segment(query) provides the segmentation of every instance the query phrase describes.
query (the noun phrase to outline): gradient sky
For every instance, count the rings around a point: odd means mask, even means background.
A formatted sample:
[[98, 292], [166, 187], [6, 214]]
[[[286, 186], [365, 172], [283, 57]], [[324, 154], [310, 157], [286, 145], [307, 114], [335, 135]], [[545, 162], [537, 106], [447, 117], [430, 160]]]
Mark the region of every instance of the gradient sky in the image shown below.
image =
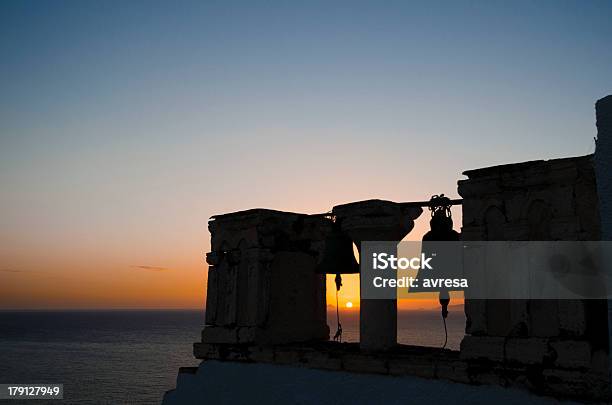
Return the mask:
[[[510, 162], [588, 154], [594, 150], [594, 101], [612, 92], [612, 1], [452, 2], [300, 2], [3, 1], [0, 7], [0, 308], [202, 307], [207, 269], [201, 257], [209, 249], [207, 223], [209, 216], [256, 206], [311, 213], [328, 211], [333, 205], [360, 199], [421, 200], [442, 192], [456, 197], [456, 184], [463, 170]], [[427, 222], [422, 220], [412, 237], [420, 237]]]

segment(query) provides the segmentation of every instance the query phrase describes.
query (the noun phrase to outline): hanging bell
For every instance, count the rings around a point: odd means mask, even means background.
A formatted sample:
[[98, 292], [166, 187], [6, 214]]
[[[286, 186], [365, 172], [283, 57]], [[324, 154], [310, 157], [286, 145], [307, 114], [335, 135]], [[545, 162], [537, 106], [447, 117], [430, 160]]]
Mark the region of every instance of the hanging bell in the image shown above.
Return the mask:
[[[425, 242], [448, 241], [459, 241], [460, 237], [459, 233], [453, 229], [453, 225], [450, 199], [442, 194], [432, 196], [429, 204], [429, 208], [431, 212], [430, 229], [423, 237], [422, 252], [427, 255], [430, 245]], [[449, 313], [448, 308], [450, 301], [449, 289], [441, 288], [438, 291], [442, 317], [444, 322], [445, 338], [443, 349], [446, 347], [448, 336], [446, 325], [446, 319]], [[423, 277], [419, 271], [417, 278]]]
[[[460, 241], [460, 233], [454, 230], [451, 209], [452, 203], [450, 199], [442, 194], [432, 196], [428, 205], [431, 213], [430, 226], [430, 230], [422, 237], [421, 251], [426, 257], [431, 257], [433, 252], [438, 252], [442, 247], [445, 253], [437, 259], [439, 266], [437, 269], [436, 277], [452, 279], [454, 274], [461, 269], [455, 266], [449, 267], [444, 257], [452, 258], [461, 257], [460, 252], [462, 249], [460, 244], [438, 244], [435, 242], [454, 241]], [[448, 291], [444, 288], [436, 289], [415, 287], [411, 287], [410, 292], [430, 292], [437, 291], [441, 292], [440, 301], [444, 314], [448, 305], [447, 297]], [[421, 279], [426, 278], [429, 271], [419, 270], [414, 278]]]
[[423, 237], [423, 241], [457, 241], [460, 239], [460, 235], [457, 231], [453, 230], [453, 223], [451, 211], [451, 202], [449, 198], [442, 195], [435, 195], [431, 198], [429, 208], [431, 212], [430, 229]]
[[341, 230], [339, 225], [334, 224], [332, 230], [326, 238], [323, 253], [322, 259], [316, 268], [316, 274], [354, 274], [359, 273], [359, 266], [355, 258], [353, 250], [353, 242], [350, 237]]

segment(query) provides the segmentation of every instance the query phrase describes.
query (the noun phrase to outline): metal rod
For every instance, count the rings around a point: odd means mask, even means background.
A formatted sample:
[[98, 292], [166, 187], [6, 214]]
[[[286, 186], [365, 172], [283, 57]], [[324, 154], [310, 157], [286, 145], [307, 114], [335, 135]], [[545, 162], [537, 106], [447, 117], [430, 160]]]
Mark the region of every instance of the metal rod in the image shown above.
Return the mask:
[[[428, 200], [428, 201], [409, 202], [405, 202], [397, 203], [402, 207], [430, 207], [433, 205], [435, 205], [436, 201], [435, 201]], [[449, 200], [447, 202], [451, 205], [462, 205], [463, 200], [461, 199], [447, 199]]]
[[[400, 207], [404, 208], [415, 207], [431, 207], [440, 201], [436, 201], [426, 200], [428, 201], [404, 202], [397, 203]], [[311, 214], [307, 214], [308, 216], [315, 217], [333, 217], [334, 215], [331, 211], [326, 213]], [[447, 201], [449, 205], [462, 205], [463, 199], [448, 199]]]

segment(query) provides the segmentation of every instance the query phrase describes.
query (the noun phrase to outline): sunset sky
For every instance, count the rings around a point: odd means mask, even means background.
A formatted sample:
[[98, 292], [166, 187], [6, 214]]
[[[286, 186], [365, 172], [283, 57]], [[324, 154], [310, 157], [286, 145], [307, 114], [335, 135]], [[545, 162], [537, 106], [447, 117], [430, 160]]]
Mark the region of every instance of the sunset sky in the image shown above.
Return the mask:
[[[423, 200], [441, 192], [456, 198], [456, 184], [463, 170], [510, 162], [588, 154], [594, 151], [594, 101], [612, 92], [612, 1], [453, 2], [291, 2], [21, 1], [2, 1], [0, 13], [0, 309], [63, 308], [190, 308], [203, 307], [207, 268], [202, 257], [209, 250], [208, 218], [212, 215], [256, 207], [311, 213], [329, 211], [333, 205], [362, 199]], [[410, 238], [420, 239], [428, 224], [424, 215]], [[346, 302], [356, 291], [347, 281]]]

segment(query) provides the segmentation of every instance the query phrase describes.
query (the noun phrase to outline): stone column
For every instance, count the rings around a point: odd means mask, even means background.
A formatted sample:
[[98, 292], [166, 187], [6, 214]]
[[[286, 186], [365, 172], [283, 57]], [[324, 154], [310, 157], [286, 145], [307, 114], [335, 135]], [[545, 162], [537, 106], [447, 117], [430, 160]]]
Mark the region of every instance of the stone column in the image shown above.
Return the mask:
[[[421, 208], [412, 208], [402, 209], [400, 205], [389, 201], [377, 200], [368, 200], [334, 207], [333, 212], [336, 216], [336, 220], [340, 222], [342, 230], [348, 234], [361, 252], [361, 242], [368, 241], [400, 241], [411, 231], [414, 225], [414, 221], [422, 212]], [[360, 299], [360, 349], [374, 351], [387, 350], [397, 345], [397, 300]]]
[[[612, 94], [606, 97], [601, 99], [596, 102], [596, 123], [598, 132], [596, 144], [595, 157], [595, 167], [596, 179], [599, 202], [599, 212], [601, 224], [601, 240], [608, 241], [612, 241]], [[608, 345], [612, 340], [612, 301], [608, 299], [608, 324], [609, 331]], [[612, 277], [612, 269], [607, 269], [608, 277]]]
[[596, 145], [595, 158], [595, 164], [600, 210], [601, 230], [602, 240], [612, 240], [612, 94], [597, 101], [596, 106], [596, 120], [598, 133]]

